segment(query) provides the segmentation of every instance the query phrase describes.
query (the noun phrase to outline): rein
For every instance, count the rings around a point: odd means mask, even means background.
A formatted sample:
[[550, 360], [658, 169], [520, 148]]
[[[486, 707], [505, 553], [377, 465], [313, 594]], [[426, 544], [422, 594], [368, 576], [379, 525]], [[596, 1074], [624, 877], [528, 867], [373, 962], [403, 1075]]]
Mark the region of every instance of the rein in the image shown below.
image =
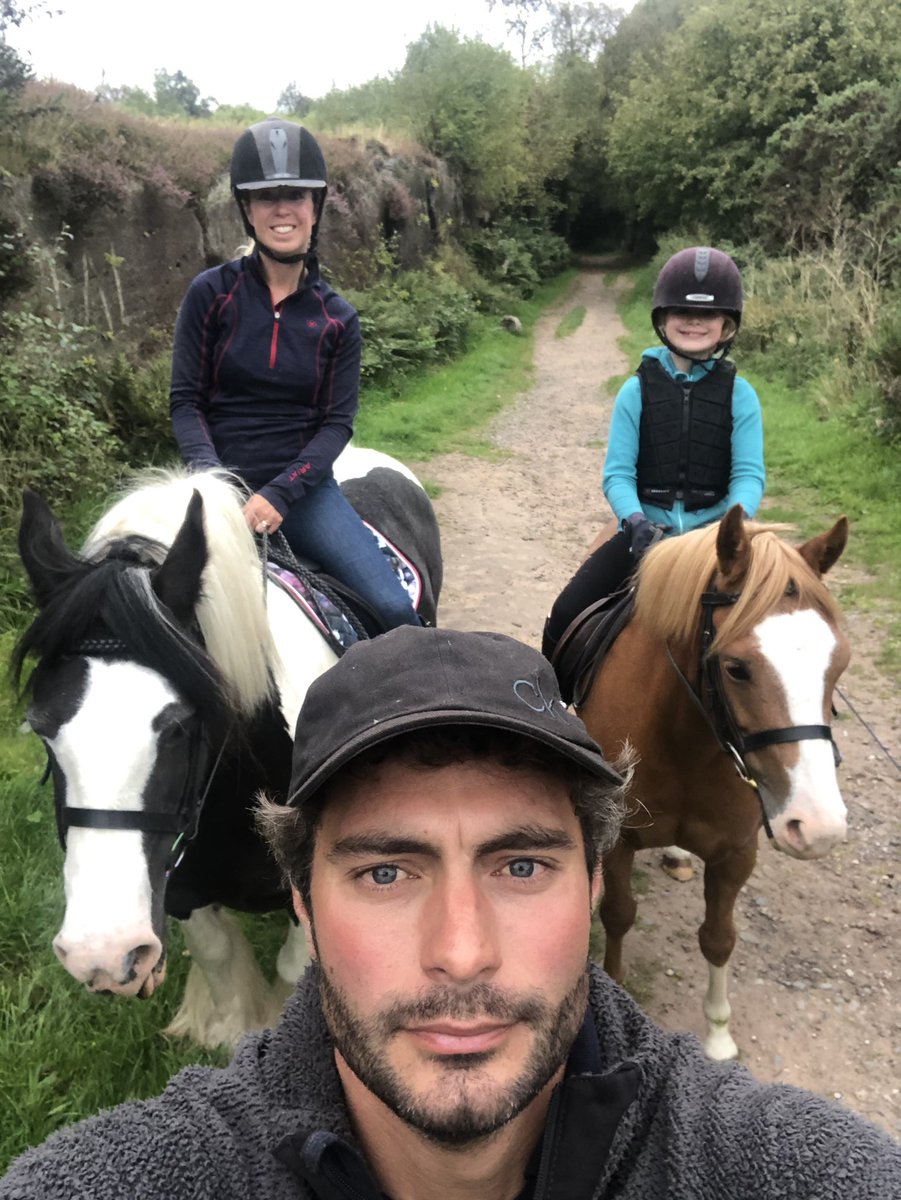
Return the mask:
[[[777, 728], [746, 734], [740, 729], [725, 692], [719, 656], [709, 653], [715, 637], [714, 613], [717, 608], [735, 605], [741, 594], [708, 590], [701, 594], [702, 631], [699, 661], [699, 689], [694, 687], [676, 663], [667, 643], [666, 649], [669, 661], [719, 745], [731, 758], [740, 778], [754, 790], [760, 804], [763, 824], [768, 838], [772, 839], [773, 835], [757, 782], [745, 761], [745, 755], [768, 746], [820, 739], [831, 741], [836, 768], [840, 765], [841, 756], [829, 725], [801, 725]], [[702, 700], [705, 692], [710, 698], [710, 711]]]
[[[179, 865], [187, 845], [196, 835], [203, 807], [220, 765], [228, 739], [227, 733], [223, 739], [202, 789], [198, 789], [199, 778], [209, 758], [210, 746], [199, 724], [191, 735], [188, 750], [188, 768], [176, 811], [89, 809], [72, 807], [61, 802], [59, 789], [55, 789], [54, 801], [58, 836], [61, 847], [65, 852], [68, 830], [72, 827], [165, 834], [172, 833], [175, 837], [166, 861], [166, 877]], [[81, 655], [110, 656], [127, 654], [127, 644], [115, 638], [90, 638], [79, 641], [73, 648], [73, 653]], [[48, 763], [41, 781], [45, 782], [53, 770], [49, 750]]]

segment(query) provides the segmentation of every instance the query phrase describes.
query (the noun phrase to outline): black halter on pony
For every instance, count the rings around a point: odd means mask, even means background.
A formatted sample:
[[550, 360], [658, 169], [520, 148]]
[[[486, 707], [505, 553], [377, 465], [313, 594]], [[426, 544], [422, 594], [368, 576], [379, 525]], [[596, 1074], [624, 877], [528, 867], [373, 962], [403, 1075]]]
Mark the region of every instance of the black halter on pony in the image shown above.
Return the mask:
[[[33, 694], [43, 672], [78, 657], [138, 663], [160, 674], [192, 706], [186, 771], [175, 811], [88, 809], [65, 805], [63, 788], [56, 786], [54, 799], [58, 837], [64, 850], [69, 827], [136, 831], [174, 836], [165, 867], [168, 873], [175, 868], [186, 843], [195, 836], [205, 800], [222, 757], [233, 722], [223, 679], [202, 645], [197, 629], [178, 622], [154, 592], [153, 576], [166, 556], [166, 548], [136, 535], [107, 544], [99, 560], [79, 559], [62, 547], [55, 567], [53, 593], [42, 598], [39, 614], [20, 639], [12, 658], [14, 678], [19, 681], [28, 654], [39, 658], [24, 690]], [[48, 767], [42, 782], [53, 772], [56, 764], [48, 747]]]
[[[829, 725], [804, 725], [775, 728], [747, 734], [740, 729], [725, 691], [719, 656], [709, 652], [715, 638], [714, 613], [717, 608], [734, 605], [740, 598], [741, 593], [729, 593], [712, 589], [701, 593], [702, 623], [699, 669], [699, 688], [695, 689], [679, 667], [667, 644], [667, 656], [674, 670], [720, 746], [731, 758], [738, 774], [758, 795], [763, 823], [768, 839], [773, 836], [758, 785], [745, 761], [745, 754], [773, 745], [820, 739], [831, 741], [836, 768], [840, 765], [841, 756]], [[708, 699], [709, 707], [704, 703], [705, 695]]]

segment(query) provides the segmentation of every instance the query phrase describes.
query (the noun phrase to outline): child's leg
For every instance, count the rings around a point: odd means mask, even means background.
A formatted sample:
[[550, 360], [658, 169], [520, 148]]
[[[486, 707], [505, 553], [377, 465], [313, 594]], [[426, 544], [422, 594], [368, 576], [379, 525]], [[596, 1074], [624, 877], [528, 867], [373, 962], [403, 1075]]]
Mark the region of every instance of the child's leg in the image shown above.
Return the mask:
[[627, 535], [621, 530], [591, 553], [556, 599], [545, 624], [541, 653], [550, 659], [558, 641], [569, 625], [589, 605], [623, 586], [634, 564]]

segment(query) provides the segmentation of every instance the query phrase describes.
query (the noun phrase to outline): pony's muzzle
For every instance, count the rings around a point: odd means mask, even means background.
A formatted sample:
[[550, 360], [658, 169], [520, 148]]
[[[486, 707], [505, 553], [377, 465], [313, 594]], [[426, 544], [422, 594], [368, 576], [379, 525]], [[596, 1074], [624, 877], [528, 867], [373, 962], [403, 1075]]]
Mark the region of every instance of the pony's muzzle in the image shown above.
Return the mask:
[[142, 940], [127, 938], [121, 943], [102, 946], [90, 943], [71, 942], [60, 933], [54, 940], [53, 948], [62, 964], [70, 974], [91, 992], [144, 997], [149, 996], [164, 977], [165, 967], [161, 962], [163, 951], [162, 942], [151, 933]]

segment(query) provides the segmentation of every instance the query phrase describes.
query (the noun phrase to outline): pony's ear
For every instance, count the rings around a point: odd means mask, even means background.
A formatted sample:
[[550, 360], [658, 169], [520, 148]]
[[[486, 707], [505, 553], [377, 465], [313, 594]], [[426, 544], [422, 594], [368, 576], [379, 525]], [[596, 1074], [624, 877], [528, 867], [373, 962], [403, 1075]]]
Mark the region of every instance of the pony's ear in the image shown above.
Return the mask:
[[843, 515], [830, 530], [809, 540], [798, 548], [801, 555], [812, 569], [820, 576], [825, 575], [835, 563], [844, 551], [849, 536], [849, 522]]
[[26, 488], [23, 493], [23, 508], [18, 537], [19, 554], [29, 578], [38, 607], [43, 607], [81, 562], [66, 545], [60, 524], [47, 503], [36, 493]]
[[203, 501], [199, 492], [195, 489], [187, 507], [185, 518], [163, 563], [151, 573], [152, 587], [159, 601], [170, 610], [177, 622], [184, 626], [190, 622], [200, 595], [202, 574], [208, 557], [203, 518]]
[[750, 563], [751, 549], [751, 541], [745, 529], [743, 508], [736, 503], [721, 520], [718, 532], [716, 546], [719, 571], [727, 585], [737, 585], [746, 575]]

